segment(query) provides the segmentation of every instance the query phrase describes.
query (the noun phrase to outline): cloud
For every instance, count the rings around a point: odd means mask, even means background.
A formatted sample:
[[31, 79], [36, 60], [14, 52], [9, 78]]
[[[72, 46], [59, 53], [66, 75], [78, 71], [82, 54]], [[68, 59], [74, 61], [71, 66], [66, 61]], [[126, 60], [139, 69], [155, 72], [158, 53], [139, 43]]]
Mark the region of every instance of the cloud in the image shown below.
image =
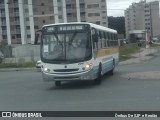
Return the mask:
[[107, 0], [107, 6], [108, 12], [108, 16], [124, 16], [124, 10], [129, 7], [129, 4], [130, 6], [133, 2], [134, 1], [136, 0], [131, 0], [133, 1], [129, 0], [119, 0], [121, 1], [113, 0]]

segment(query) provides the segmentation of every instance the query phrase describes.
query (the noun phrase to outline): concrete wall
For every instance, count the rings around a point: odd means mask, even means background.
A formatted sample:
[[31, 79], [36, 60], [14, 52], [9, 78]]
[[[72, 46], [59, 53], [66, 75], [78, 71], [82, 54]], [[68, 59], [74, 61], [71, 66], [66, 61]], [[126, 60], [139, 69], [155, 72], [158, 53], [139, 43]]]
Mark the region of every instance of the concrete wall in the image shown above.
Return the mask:
[[17, 46], [13, 48], [12, 49], [12, 56], [14, 57], [10, 58], [6, 58], [5, 60], [5, 63], [19, 63], [21, 64], [29, 62], [34, 62], [40, 59], [40, 46], [38, 45], [20, 45], [22, 46]]

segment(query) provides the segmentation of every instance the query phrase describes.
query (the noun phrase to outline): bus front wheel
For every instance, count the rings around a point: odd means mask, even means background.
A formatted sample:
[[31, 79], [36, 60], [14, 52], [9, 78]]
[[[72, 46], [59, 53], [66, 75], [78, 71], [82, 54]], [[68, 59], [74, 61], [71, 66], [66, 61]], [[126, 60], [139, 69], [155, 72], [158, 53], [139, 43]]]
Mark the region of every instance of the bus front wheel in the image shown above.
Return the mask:
[[62, 85], [61, 84], [61, 81], [55, 81], [55, 85], [58, 86]]

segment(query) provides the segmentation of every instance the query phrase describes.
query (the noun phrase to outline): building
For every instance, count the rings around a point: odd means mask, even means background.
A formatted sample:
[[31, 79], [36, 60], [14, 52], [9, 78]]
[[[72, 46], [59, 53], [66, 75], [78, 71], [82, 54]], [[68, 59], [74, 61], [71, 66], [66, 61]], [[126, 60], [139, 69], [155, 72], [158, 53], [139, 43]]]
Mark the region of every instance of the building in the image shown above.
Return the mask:
[[126, 34], [126, 38], [128, 39], [130, 38], [129, 33], [130, 31], [135, 30], [142, 30], [147, 31], [149, 38], [150, 38], [154, 36], [160, 35], [160, 27], [159, 10], [159, 1], [149, 2], [143, 1], [138, 2], [140, 3], [134, 3], [125, 10], [125, 24]]
[[32, 44], [35, 38], [35, 32], [39, 29], [45, 24], [50, 24], [68, 22], [90, 22], [98, 24], [105, 26], [108, 26], [107, 15], [106, 0], [53, 0], [0, 0], [0, 23], [2, 23], [1, 28], [2, 38], [3, 40], [7, 40], [8, 44]]

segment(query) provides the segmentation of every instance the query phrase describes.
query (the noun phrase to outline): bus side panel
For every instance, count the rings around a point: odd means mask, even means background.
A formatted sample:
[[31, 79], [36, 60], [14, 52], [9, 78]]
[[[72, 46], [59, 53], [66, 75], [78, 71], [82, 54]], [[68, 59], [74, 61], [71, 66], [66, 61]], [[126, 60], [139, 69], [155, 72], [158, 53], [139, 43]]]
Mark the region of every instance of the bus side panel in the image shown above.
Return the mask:
[[119, 55], [118, 51], [119, 51], [118, 47], [113, 47], [115, 48], [105, 48], [99, 49], [96, 56], [97, 56], [97, 60], [95, 60], [99, 62], [98, 65], [101, 61], [102, 65], [102, 66], [103, 74], [104, 74], [112, 69], [113, 63], [113, 59], [115, 61], [115, 65], [118, 65], [119, 59]]

